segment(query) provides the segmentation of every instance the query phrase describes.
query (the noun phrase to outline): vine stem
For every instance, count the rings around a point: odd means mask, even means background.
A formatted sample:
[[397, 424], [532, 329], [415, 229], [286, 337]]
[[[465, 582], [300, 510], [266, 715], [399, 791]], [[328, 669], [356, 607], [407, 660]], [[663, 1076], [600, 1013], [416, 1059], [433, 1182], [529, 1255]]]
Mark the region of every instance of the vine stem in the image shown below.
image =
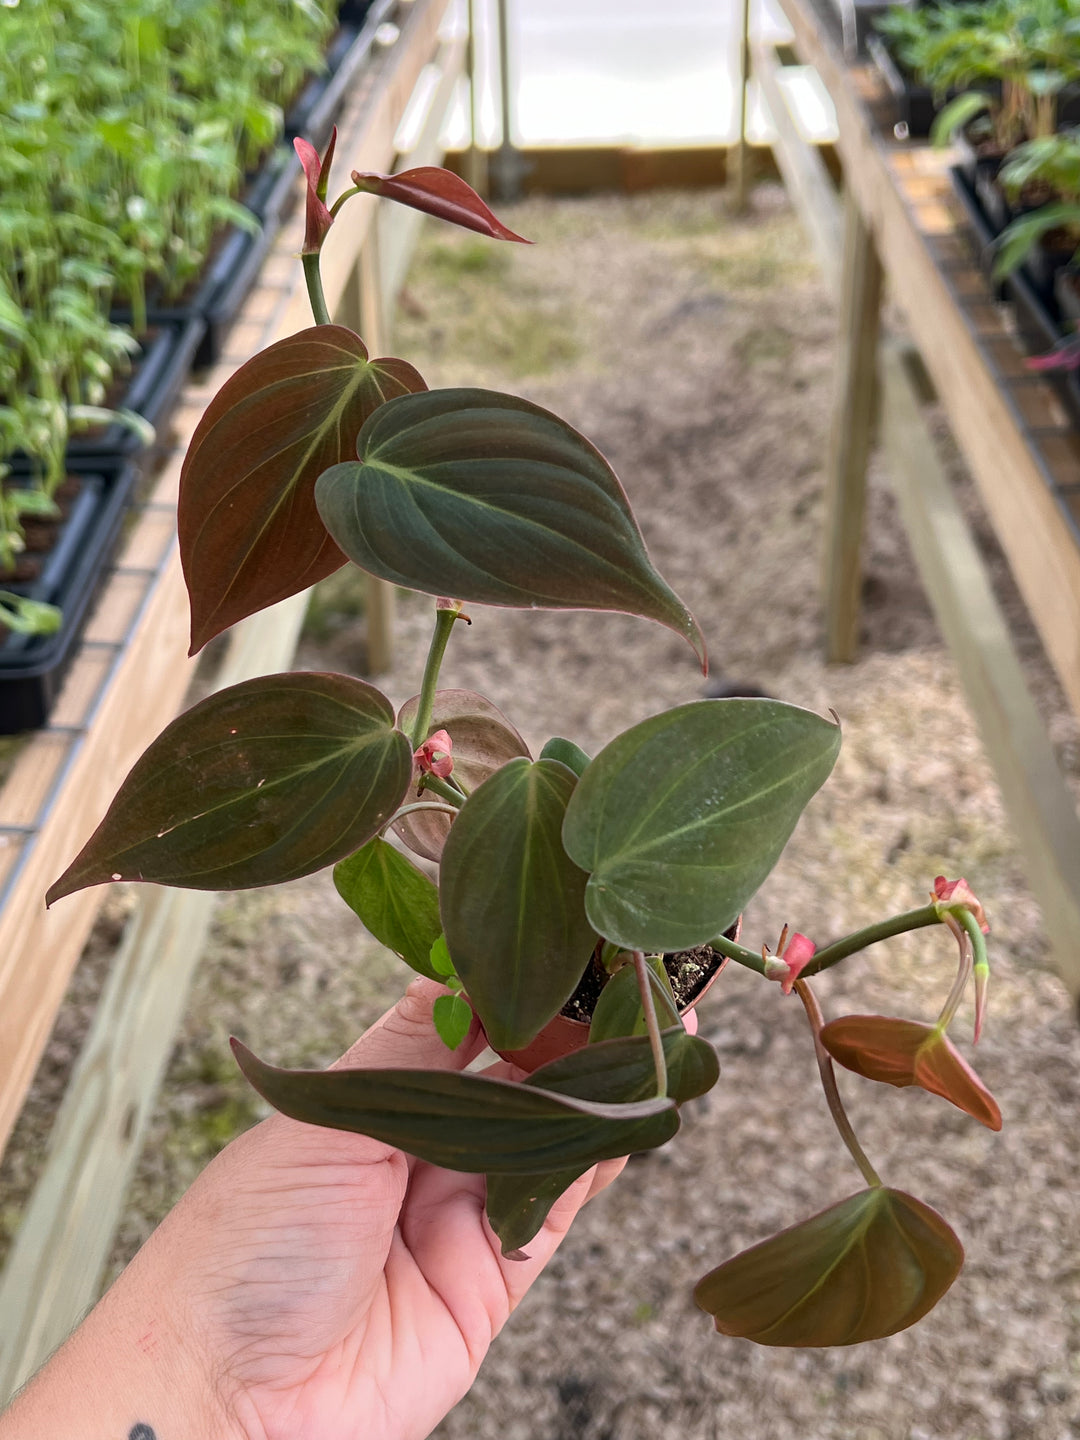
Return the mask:
[[825, 1022], [815, 995], [802, 978], [794, 980], [794, 988], [803, 1004], [812, 1030], [819, 1072], [831, 1116], [843, 1141], [859, 1169], [871, 1187], [880, 1188], [883, 1183], [860, 1145], [843, 1105], [838, 1089], [832, 1059], [821, 1042], [820, 1033]]
[[441, 665], [453, 626], [460, 613], [459, 609], [437, 608], [434, 628], [422, 680], [415, 721], [412, 730], [411, 741], [414, 751], [420, 747], [428, 737], [428, 732], [431, 726], [434, 701]]
[[303, 269], [313, 315], [316, 325], [328, 325], [332, 323], [326, 304], [321, 277], [320, 264], [320, 256], [318, 252], [302, 254]]
[[384, 831], [397, 821], [408, 814], [420, 811], [437, 811], [456, 816], [457, 811], [455, 807], [441, 801], [419, 801], [402, 806], [387, 820], [382, 828]]
[[667, 1094], [667, 1069], [662, 1037], [656, 1012], [649, 974], [643, 951], [635, 950], [633, 954], [633, 961], [657, 1077], [657, 1098], [665, 1098]]
[[427, 771], [421, 776], [421, 789], [430, 791], [442, 797], [454, 809], [460, 809], [467, 797], [449, 782]]
[[[943, 922], [937, 906], [932, 903], [856, 930], [818, 951], [802, 970], [802, 978], [810, 978], [873, 944], [900, 934]], [[765, 964], [760, 954], [747, 949], [720, 935], [709, 942], [710, 947], [738, 963], [761, 974], [765, 974]]]

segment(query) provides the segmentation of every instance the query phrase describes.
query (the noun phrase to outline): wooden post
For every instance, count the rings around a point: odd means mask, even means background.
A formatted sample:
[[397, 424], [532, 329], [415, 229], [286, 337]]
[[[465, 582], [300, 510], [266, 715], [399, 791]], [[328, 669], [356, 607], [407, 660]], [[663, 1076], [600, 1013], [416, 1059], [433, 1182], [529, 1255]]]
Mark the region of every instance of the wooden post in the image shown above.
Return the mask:
[[873, 431], [882, 272], [872, 234], [851, 194], [845, 198], [845, 224], [836, 387], [826, 470], [825, 542], [823, 584], [825, 607], [826, 657], [829, 662], [852, 662], [857, 651], [861, 573], [860, 554], [865, 507], [866, 473]]
[[729, 183], [733, 212], [741, 214], [747, 210], [751, 180], [751, 156], [747, 136], [748, 86], [751, 68], [750, 37], [750, 0], [743, 0], [742, 6], [738, 69], [737, 99], [738, 107], [738, 137], [735, 145], [729, 152], [731, 167]]

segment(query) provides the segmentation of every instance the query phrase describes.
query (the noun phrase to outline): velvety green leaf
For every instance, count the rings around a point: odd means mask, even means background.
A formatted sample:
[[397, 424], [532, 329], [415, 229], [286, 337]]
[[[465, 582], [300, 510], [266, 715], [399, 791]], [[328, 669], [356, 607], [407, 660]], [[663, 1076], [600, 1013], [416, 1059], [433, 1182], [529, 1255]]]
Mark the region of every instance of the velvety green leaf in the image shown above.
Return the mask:
[[694, 1289], [697, 1304], [713, 1316], [719, 1332], [768, 1345], [815, 1347], [852, 1344], [884, 1337], [912, 1325], [932, 1308], [952, 1284], [963, 1263], [963, 1249], [954, 1232], [937, 1212], [904, 1192], [880, 1187], [866, 1190], [736, 1256], [705, 1276]]
[[[655, 1092], [655, 1071], [648, 1037], [602, 1040], [533, 1072], [523, 1083], [559, 1093], [575, 1094], [582, 1098], [606, 1101], [643, 1099]], [[487, 1217], [500, 1240], [504, 1254], [519, 1249], [537, 1234], [557, 1198], [589, 1167], [583, 1166], [543, 1174], [525, 1175], [487, 1175]], [[698, 1038], [688, 1036], [680, 1024], [663, 1032], [670, 1095], [679, 1103], [707, 1092], [720, 1076], [714, 1048]]]
[[473, 1012], [469, 1002], [459, 995], [446, 995], [437, 997], [433, 1004], [432, 1019], [437, 1032], [445, 1045], [451, 1050], [456, 1050], [469, 1033], [473, 1017]]
[[377, 1069], [341, 1069], [318, 1072], [284, 1070], [266, 1065], [234, 1039], [233, 1050], [248, 1081], [275, 1108], [297, 1120], [367, 1135], [441, 1167], [467, 1172], [519, 1173], [589, 1164], [665, 1143], [678, 1130], [678, 1113], [673, 1101], [646, 1100], [628, 1104], [606, 1104], [468, 1073], [435, 1070]]
[[424, 382], [412, 366], [395, 359], [370, 360], [361, 338], [343, 326], [315, 326], [273, 344], [242, 366], [224, 385], [206, 411], [194, 435], [182, 470], [178, 514], [179, 541], [192, 610], [191, 654], [233, 623], [313, 584], [345, 563], [345, 557], [323, 527], [314, 503], [314, 483], [325, 468], [354, 456], [356, 437], [369, 415], [388, 398], [425, 389]]
[[[635, 969], [632, 965], [624, 965], [606, 983], [594, 1008], [589, 1034], [589, 1043], [621, 1036], [639, 1035], [648, 1032]], [[662, 1027], [681, 1023], [662, 959], [654, 956], [647, 957], [654, 1004]]]
[[509, 1257], [522, 1248], [538, 1234], [554, 1204], [570, 1185], [592, 1167], [586, 1165], [564, 1170], [534, 1175], [487, 1175], [486, 1215], [500, 1243], [503, 1255]]
[[821, 1032], [821, 1042], [834, 1060], [862, 1076], [898, 1087], [916, 1086], [947, 1099], [995, 1132], [1002, 1129], [1002, 1115], [995, 1098], [945, 1034], [929, 1024], [878, 1015], [848, 1015], [826, 1023]]
[[428, 593], [503, 606], [616, 610], [652, 618], [684, 635], [704, 662], [704, 644], [697, 623], [652, 566], [621, 485], [602, 455], [582, 436], [552, 413], [517, 397], [479, 389], [443, 389], [393, 400], [368, 419], [357, 441], [358, 462], [333, 465], [316, 483], [316, 503], [327, 528], [345, 553], [362, 568], [393, 583]]
[[[546, 1090], [572, 1094], [583, 1098], [610, 1102], [642, 1099], [655, 1093], [656, 1079], [651, 1047], [647, 1034], [595, 1041], [534, 1071], [523, 1083], [537, 1085]], [[715, 1085], [719, 1077], [719, 1064], [714, 1048], [699, 1037], [688, 1035], [680, 1022], [662, 1031], [670, 1097], [680, 1104], [704, 1094]]]
[[506, 1051], [525, 1047], [571, 996], [586, 967], [596, 940], [583, 909], [586, 877], [565, 855], [560, 830], [576, 777], [558, 761], [517, 758], [502, 767], [474, 792], [453, 821], [443, 852], [440, 876], [440, 904], [444, 931], [455, 967], [495, 1049]]
[[573, 742], [561, 737], [553, 737], [544, 745], [540, 755], [541, 759], [549, 758], [557, 760], [566, 765], [579, 777], [583, 774], [589, 763], [591, 757], [579, 746]]
[[428, 877], [383, 839], [375, 837], [358, 851], [335, 866], [333, 877], [338, 892], [375, 938], [422, 974], [434, 979], [441, 978], [430, 959], [431, 948], [442, 932], [437, 887]]
[[[530, 756], [525, 741], [501, 711], [482, 695], [462, 688], [436, 691], [429, 734], [445, 729], [453, 743], [453, 778], [469, 795], [494, 772], [513, 758]], [[429, 860], [439, 861], [452, 820], [448, 815], [434, 811], [414, 812], [394, 824], [395, 832], [411, 850]], [[418, 697], [414, 696], [400, 708], [398, 727], [411, 736], [415, 723]]]
[[707, 941], [726, 930], [773, 868], [805, 805], [829, 774], [840, 745], [839, 727], [804, 709], [768, 699], [726, 699], [693, 702], [648, 719], [620, 735], [595, 757], [579, 782], [567, 812], [563, 838], [570, 857], [590, 875], [585, 899], [589, 918], [600, 935], [629, 949], [672, 953]]
[[454, 968], [444, 936], [441, 932], [432, 945], [429, 954], [429, 960], [432, 968], [439, 979], [443, 979], [457, 975]]
[[305, 875], [339, 860], [367, 841], [396, 809], [409, 784], [412, 754], [406, 737], [394, 729], [392, 706], [374, 687], [348, 676], [299, 672], [256, 678], [217, 692], [174, 720], [143, 754], [121, 786], [104, 820], [71, 866], [48, 892], [47, 903], [76, 890], [108, 880], [144, 880], [192, 889], [228, 890], [273, 884]]

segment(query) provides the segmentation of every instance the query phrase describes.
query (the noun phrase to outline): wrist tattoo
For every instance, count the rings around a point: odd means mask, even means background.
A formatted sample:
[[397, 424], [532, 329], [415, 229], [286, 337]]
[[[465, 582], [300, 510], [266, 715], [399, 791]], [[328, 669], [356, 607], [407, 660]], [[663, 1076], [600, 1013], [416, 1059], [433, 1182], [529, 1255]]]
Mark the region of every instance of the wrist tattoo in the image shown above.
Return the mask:
[[154, 1430], [149, 1426], [140, 1422], [133, 1426], [128, 1435], [127, 1440], [156, 1440], [156, 1436]]

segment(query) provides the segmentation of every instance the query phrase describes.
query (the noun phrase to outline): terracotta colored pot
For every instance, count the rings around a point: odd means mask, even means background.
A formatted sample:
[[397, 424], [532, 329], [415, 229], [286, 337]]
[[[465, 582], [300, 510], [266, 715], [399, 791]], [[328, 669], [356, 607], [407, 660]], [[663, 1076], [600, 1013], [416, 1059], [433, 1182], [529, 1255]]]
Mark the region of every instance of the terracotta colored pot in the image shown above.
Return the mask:
[[[587, 1043], [590, 1027], [588, 1023], [559, 1014], [546, 1025], [528, 1046], [512, 1052], [498, 1052], [502, 1057], [529, 1073], [548, 1063], [584, 1047]], [[695, 1008], [708, 992], [728, 962], [727, 957], [720, 957], [720, 962], [688, 1003], [679, 1010], [683, 1016]]]

